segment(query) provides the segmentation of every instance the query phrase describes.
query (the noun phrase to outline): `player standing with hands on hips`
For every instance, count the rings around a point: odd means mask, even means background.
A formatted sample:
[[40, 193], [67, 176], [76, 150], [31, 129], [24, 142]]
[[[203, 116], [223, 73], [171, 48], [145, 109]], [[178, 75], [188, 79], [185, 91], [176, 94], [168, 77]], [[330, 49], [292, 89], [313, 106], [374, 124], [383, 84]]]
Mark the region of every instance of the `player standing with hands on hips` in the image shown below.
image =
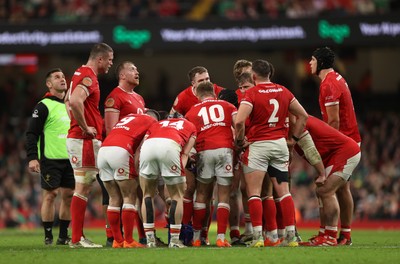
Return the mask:
[[101, 145], [102, 135], [102, 118], [99, 110], [100, 90], [97, 75], [107, 73], [113, 64], [113, 51], [111, 47], [104, 43], [94, 44], [87, 63], [76, 70], [72, 78], [67, 100], [67, 106], [71, 112], [71, 124], [67, 140], [67, 147], [70, 161], [74, 170], [75, 182], [75, 191], [72, 200], [71, 206], [72, 228], [72, 237], [70, 245], [71, 248], [96, 248], [102, 246], [94, 243], [86, 238], [83, 233], [84, 218], [88, 199], [92, 184], [96, 179], [96, 175], [98, 171], [96, 163], [98, 151]]

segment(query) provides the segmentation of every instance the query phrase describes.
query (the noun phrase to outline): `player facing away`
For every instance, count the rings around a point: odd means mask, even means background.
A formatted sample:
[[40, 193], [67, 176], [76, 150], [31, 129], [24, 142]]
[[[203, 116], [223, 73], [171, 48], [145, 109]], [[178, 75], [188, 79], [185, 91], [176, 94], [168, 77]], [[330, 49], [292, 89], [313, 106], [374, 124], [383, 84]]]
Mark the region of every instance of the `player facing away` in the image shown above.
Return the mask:
[[41, 174], [42, 199], [41, 216], [45, 234], [44, 245], [53, 245], [53, 239], [52, 229], [54, 222], [56, 197], [60, 194], [61, 200], [59, 211], [59, 236], [56, 242], [57, 245], [68, 245], [70, 239], [68, 236], [68, 228], [71, 218], [70, 208], [75, 182], [71, 165], [68, 159], [68, 153], [66, 147], [66, 136], [68, 132], [70, 120], [64, 104], [64, 98], [67, 88], [65, 77], [61, 69], [57, 68], [49, 71], [46, 76], [46, 84], [48, 91], [40, 102], [35, 107], [31, 116], [26, 134], [26, 143], [27, 157], [29, 161], [29, 171]]
[[[116, 77], [118, 81], [118, 86], [113, 89], [107, 97], [104, 104], [104, 119], [106, 136], [118, 121], [130, 114], [142, 114], [146, 111], [144, 98], [133, 90], [140, 84], [139, 72], [134, 63], [130, 61], [123, 61], [117, 65], [115, 72]], [[109, 204], [109, 195], [104, 187], [103, 182], [99, 179], [102, 192], [103, 213], [104, 213], [106, 221], [106, 229], [107, 241], [105, 245], [112, 246], [113, 241], [112, 232], [107, 219], [107, 208]], [[139, 237], [141, 239], [145, 238], [144, 232], [139, 214], [135, 214]], [[136, 204], [138, 210], [140, 213], [140, 204]], [[138, 191], [141, 191], [138, 186]]]
[[[192, 106], [200, 102], [198, 98], [196, 97], [195, 92], [196, 87], [201, 83], [206, 81], [210, 81], [210, 76], [208, 71], [205, 67], [201, 66], [197, 66], [188, 71], [188, 78], [191, 85], [184, 90], [178, 94], [170, 111], [170, 116], [177, 112], [183, 116], [185, 116]], [[193, 198], [196, 186], [195, 176], [193, 172], [185, 167], [186, 181], [186, 187], [184, 197], [184, 213], [182, 223], [184, 225], [182, 231], [182, 236], [189, 238], [183, 240], [190, 240], [191, 232], [191, 228], [192, 227], [188, 226], [192, 219], [193, 211]], [[207, 243], [209, 220], [207, 220], [204, 226], [202, 237], [204, 238], [205, 243]], [[217, 96], [223, 88], [215, 84], [214, 85], [214, 92]], [[211, 210], [209, 205], [207, 206], [209, 217], [211, 217]]]
[[171, 205], [169, 211], [169, 222], [171, 238], [169, 243], [169, 247], [174, 248], [181, 248], [186, 246], [179, 240], [183, 211], [183, 201], [184, 185], [186, 180], [184, 168], [189, 158], [189, 153], [195, 144], [196, 136], [196, 129], [194, 125], [186, 119], [180, 118], [170, 118], [172, 119], [163, 120], [151, 126], [148, 131], [140, 151], [140, 170], [139, 177], [140, 183], [143, 193], [142, 213], [147, 242], [147, 247], [156, 247], [156, 243], [154, 231], [155, 229], [154, 221], [155, 215], [154, 198], [157, 188], [159, 174], [163, 177], [165, 183], [169, 194], [171, 198]]
[[[303, 131], [308, 115], [304, 109], [288, 89], [270, 81], [271, 65], [267, 60], [257, 60], [252, 63], [252, 75], [256, 86], [248, 90], [240, 104], [236, 120], [235, 131], [235, 144], [240, 148], [246, 148], [242, 159], [247, 189], [249, 210], [253, 228], [253, 241], [250, 247], [264, 247], [264, 241], [262, 230], [262, 202], [260, 196], [264, 177], [270, 177], [282, 211], [286, 232], [286, 236], [281, 245], [298, 246], [295, 235], [295, 212], [293, 200], [289, 191], [288, 176], [289, 151], [286, 138], [287, 134], [287, 120], [289, 112], [298, 118], [292, 129], [294, 137], [288, 140], [289, 145], [294, 145], [297, 138]], [[250, 119], [249, 125], [245, 127], [246, 118]]]
[[[356, 116], [350, 91], [346, 81], [340, 74], [334, 71], [333, 67], [335, 56], [334, 52], [328, 47], [322, 47], [314, 51], [310, 61], [311, 72], [317, 75], [321, 80], [319, 96], [319, 103], [323, 120], [328, 124], [351, 138], [356, 142], [361, 144], [361, 139], [357, 123]], [[354, 208], [354, 204], [350, 188], [350, 181], [338, 190], [337, 195], [340, 207], [340, 215], [341, 229], [338, 243], [342, 245], [351, 245], [351, 225]], [[323, 229], [321, 229], [321, 236], [323, 233]]]
[[[136, 168], [138, 164], [139, 146], [149, 127], [158, 120], [150, 116], [141, 114], [130, 114], [119, 120], [104, 141], [98, 155], [98, 167], [100, 172], [100, 176], [110, 197], [107, 213], [107, 217], [112, 231], [112, 235], [114, 239], [112, 246], [114, 248], [136, 248], [145, 246], [134, 240], [132, 235], [135, 221], [137, 218], [138, 212], [136, 206], [138, 179], [138, 174]], [[124, 236], [122, 236], [121, 229], [121, 221], [123, 226]], [[135, 224], [142, 224], [140, 221]], [[122, 206], [122, 215], [121, 212], [121, 204]]]
[[309, 241], [301, 243], [302, 245], [317, 246], [337, 246], [337, 228], [339, 216], [339, 204], [336, 195], [337, 191], [345, 185], [349, 180], [353, 171], [358, 164], [361, 158], [360, 147], [355, 141], [336, 130], [317, 118], [309, 116], [306, 124], [305, 131], [301, 136], [295, 148], [297, 152], [307, 159], [312, 165], [317, 163], [322, 160], [325, 170], [325, 175], [320, 174], [316, 181], [317, 186], [316, 191], [320, 206], [320, 212], [324, 230], [324, 235], [317, 236]]
[[113, 51], [111, 47], [104, 43], [99, 43], [94, 45], [90, 53], [89, 58], [87, 63], [76, 70], [72, 78], [67, 100], [67, 107], [69, 107], [71, 120], [70, 128], [68, 132], [67, 145], [69, 159], [74, 170], [75, 184], [75, 191], [72, 199], [71, 206], [72, 237], [70, 247], [75, 248], [81, 247], [90, 248], [103, 247], [85, 238], [83, 231], [85, 213], [88, 199], [92, 184], [96, 179], [96, 175], [98, 171], [96, 164], [98, 151], [101, 145], [102, 135], [102, 118], [99, 111], [100, 89], [97, 77], [98, 74], [106, 74], [113, 63]]
[[231, 246], [225, 236], [228, 223], [230, 207], [229, 202], [233, 172], [233, 139], [232, 128], [237, 111], [235, 106], [223, 100], [216, 100], [212, 82], [203, 82], [196, 87], [196, 95], [201, 102], [193, 106], [186, 115], [186, 118], [196, 126], [197, 132], [196, 148], [197, 154], [196, 168], [197, 168], [196, 200], [194, 204], [193, 227], [194, 231], [193, 244], [196, 247], [201, 246], [201, 242], [200, 238], [202, 226], [206, 217], [206, 204], [209, 203], [213, 195], [214, 187], [214, 180], [216, 179], [218, 189], [217, 226], [217, 236], [216, 243], [217, 247], [229, 247]]

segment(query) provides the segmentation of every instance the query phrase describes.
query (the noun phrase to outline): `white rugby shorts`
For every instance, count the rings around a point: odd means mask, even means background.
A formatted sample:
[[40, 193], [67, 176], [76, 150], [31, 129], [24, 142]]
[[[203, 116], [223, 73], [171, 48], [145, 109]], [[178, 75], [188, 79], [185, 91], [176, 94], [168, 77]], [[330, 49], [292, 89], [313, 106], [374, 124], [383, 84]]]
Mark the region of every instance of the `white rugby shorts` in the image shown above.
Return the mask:
[[269, 165], [280, 171], [284, 172], [288, 172], [289, 160], [289, 152], [285, 138], [275, 140], [270, 140], [258, 141], [251, 143], [245, 151], [242, 158], [244, 170], [245, 173], [256, 170], [263, 171], [267, 172]]
[[96, 165], [97, 155], [102, 143], [99, 139], [85, 139], [67, 138], [66, 143], [70, 162], [73, 169], [88, 168], [97, 168]]
[[211, 150], [205, 150], [198, 153], [197, 168], [197, 180], [201, 182], [206, 184], [212, 182], [215, 176], [217, 179], [217, 183], [220, 185], [230, 185], [233, 174], [233, 150], [229, 148], [219, 148]]
[[354, 170], [357, 166], [361, 158], [361, 152], [357, 153], [357, 154], [342, 162], [337, 162], [334, 164], [327, 165], [325, 169], [325, 173], [327, 177], [334, 174], [342, 178], [347, 182], [350, 178]]
[[98, 159], [97, 164], [99, 171], [100, 178], [102, 181], [123, 180], [131, 179], [137, 176], [134, 166], [134, 159], [126, 149], [120, 147], [114, 146], [105, 146], [100, 148], [98, 155]]
[[181, 159], [181, 147], [178, 143], [171, 139], [163, 138], [151, 138], [144, 141], [140, 151], [140, 158], [139, 175], [147, 179], [157, 179], [160, 174], [164, 178], [165, 184], [170, 185], [185, 182], [186, 178], [184, 176], [184, 170]]

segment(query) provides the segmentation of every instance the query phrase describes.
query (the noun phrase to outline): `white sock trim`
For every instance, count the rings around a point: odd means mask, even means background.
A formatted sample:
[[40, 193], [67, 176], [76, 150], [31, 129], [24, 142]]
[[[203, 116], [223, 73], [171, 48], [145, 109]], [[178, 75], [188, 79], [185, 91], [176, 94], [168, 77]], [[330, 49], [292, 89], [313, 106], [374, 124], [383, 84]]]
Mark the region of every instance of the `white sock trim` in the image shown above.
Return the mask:
[[124, 203], [122, 207], [122, 209], [131, 209], [136, 211], [136, 209], [135, 205], [131, 204]]
[[278, 201], [279, 202], [280, 202], [287, 197], [290, 197], [291, 195], [292, 194], [288, 193], [282, 196], [277, 199]]
[[195, 210], [199, 210], [204, 209], [206, 208], [206, 204], [204, 203], [199, 203], [195, 202], [193, 206], [194, 211]]
[[114, 211], [119, 212], [121, 208], [120, 207], [116, 207], [108, 205], [107, 210], [108, 211]]

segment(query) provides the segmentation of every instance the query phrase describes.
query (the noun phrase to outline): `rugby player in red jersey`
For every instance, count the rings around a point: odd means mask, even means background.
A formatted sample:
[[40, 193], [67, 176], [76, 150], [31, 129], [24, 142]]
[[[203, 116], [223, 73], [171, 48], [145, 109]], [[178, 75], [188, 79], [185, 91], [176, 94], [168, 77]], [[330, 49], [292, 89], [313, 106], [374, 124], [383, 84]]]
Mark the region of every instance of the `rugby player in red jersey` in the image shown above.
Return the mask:
[[[132, 236], [134, 224], [138, 214], [136, 204], [137, 195], [136, 192], [139, 185], [137, 179], [138, 175], [134, 165], [138, 163], [138, 148], [148, 129], [152, 124], [156, 123], [156, 119], [147, 115], [139, 114], [130, 114], [119, 120], [104, 141], [98, 155], [98, 164], [100, 177], [103, 182], [110, 197], [107, 211], [107, 215], [114, 240], [113, 243], [113, 248], [131, 248], [144, 247], [143, 245], [135, 241]], [[121, 232], [121, 222], [122, 222], [124, 233], [124, 238]]]
[[339, 214], [339, 204], [336, 195], [337, 191], [345, 185], [349, 180], [353, 171], [359, 162], [361, 155], [359, 146], [355, 141], [336, 130], [317, 118], [309, 116], [306, 124], [305, 131], [300, 137], [298, 142], [295, 148], [297, 152], [309, 161], [311, 165], [316, 165], [322, 161], [325, 171], [321, 172], [321, 167], [317, 168], [318, 174], [316, 181], [317, 186], [316, 190], [320, 205], [321, 225], [324, 230], [324, 235], [317, 236], [308, 242], [303, 242], [302, 245], [321, 246], [337, 246], [337, 229]]
[[[188, 71], [188, 78], [191, 84], [191, 85], [184, 90], [178, 94], [170, 111], [170, 117], [175, 113], [179, 113], [180, 115], [185, 116], [192, 106], [200, 102], [198, 98], [196, 97], [195, 92], [196, 87], [201, 83], [206, 81], [210, 81], [210, 77], [208, 71], [205, 67], [201, 66], [197, 66]], [[193, 172], [185, 168], [186, 172], [186, 187], [184, 197], [184, 213], [182, 223], [184, 225], [183, 229], [185, 235], [186, 227], [189, 227], [188, 232], [191, 232], [189, 224], [191, 222], [193, 214], [193, 197], [196, 187], [195, 176]], [[208, 204], [208, 213], [209, 217], [204, 226], [202, 237], [207, 241], [208, 231], [208, 227], [210, 223], [211, 213], [212, 210]], [[223, 88], [215, 84], [214, 85], [214, 92], [217, 97], [218, 95]]]
[[[321, 80], [319, 98], [319, 103], [323, 120], [328, 124], [351, 138], [356, 142], [361, 144], [361, 138], [358, 128], [356, 116], [350, 91], [347, 83], [343, 77], [333, 69], [335, 54], [329, 47], [322, 47], [314, 51], [310, 61], [311, 72], [317, 75]], [[351, 245], [351, 226], [354, 207], [354, 204], [350, 188], [350, 183], [348, 182], [337, 191], [337, 197], [339, 201], [340, 208], [341, 230], [338, 243], [344, 245]], [[320, 235], [323, 235], [323, 228], [321, 227]]]
[[[104, 105], [104, 113], [105, 133], [107, 136], [117, 122], [129, 114], [143, 114], [145, 111], [145, 103], [143, 97], [133, 90], [139, 85], [139, 71], [133, 62], [129, 61], [124, 61], [117, 65], [115, 73], [118, 81], [118, 86], [113, 89], [106, 99]], [[112, 232], [107, 219], [107, 208], [109, 204], [109, 196], [102, 182], [98, 177], [102, 192], [103, 213], [104, 211], [106, 222], [107, 246], [112, 246], [113, 241]], [[143, 228], [141, 219], [137, 211], [134, 216], [137, 224], [139, 239], [145, 239], [144, 229]], [[139, 187], [138, 192], [142, 193]], [[135, 205], [140, 208], [140, 204]]]
[[97, 75], [108, 73], [109, 69], [113, 63], [113, 51], [111, 47], [104, 43], [94, 44], [87, 63], [76, 70], [72, 78], [66, 101], [67, 109], [70, 111], [71, 123], [67, 138], [67, 147], [70, 161], [74, 170], [75, 182], [75, 190], [71, 204], [71, 218], [72, 234], [70, 247], [74, 248], [79, 247], [92, 248], [101, 246], [92, 242], [86, 238], [83, 233], [84, 220], [87, 203], [92, 184], [96, 179], [96, 175], [98, 171], [96, 163], [97, 155], [99, 149], [101, 145], [102, 135], [102, 117], [99, 110], [100, 90]]
[[193, 227], [194, 231], [193, 246], [201, 246], [200, 234], [206, 215], [206, 204], [210, 203], [213, 196], [214, 186], [214, 180], [216, 180], [218, 188], [217, 227], [217, 236], [216, 243], [217, 247], [229, 247], [231, 246], [225, 237], [229, 216], [230, 207], [229, 202], [233, 172], [233, 137], [232, 128], [237, 111], [235, 106], [223, 100], [216, 100], [212, 82], [203, 82], [196, 87], [196, 94], [201, 102], [193, 106], [185, 116], [190, 121], [196, 126], [197, 130], [196, 150], [197, 154], [196, 170], [197, 168], [196, 199], [194, 204]]
[[[288, 176], [289, 151], [288, 146], [294, 145], [298, 136], [302, 133], [308, 116], [304, 109], [288, 89], [278, 84], [272, 83], [270, 79], [272, 66], [267, 60], [257, 60], [252, 63], [252, 75], [256, 86], [246, 91], [245, 96], [241, 102], [236, 120], [235, 130], [237, 147], [245, 148], [242, 161], [247, 189], [249, 210], [253, 228], [253, 241], [250, 247], [264, 247], [264, 241], [262, 230], [262, 202], [260, 196], [264, 177], [270, 177], [275, 192], [282, 211], [286, 232], [286, 236], [282, 244], [289, 246], [298, 246], [295, 235], [295, 212], [293, 200], [289, 191]], [[297, 117], [297, 121], [292, 128], [293, 137], [287, 140], [287, 121], [289, 113]], [[278, 239], [278, 235], [268, 238], [274, 244]], [[246, 118], [250, 118], [249, 127], [245, 126]]]
[[[248, 199], [242, 166], [239, 160], [240, 153], [237, 153], [235, 159], [234, 174], [238, 174], [237, 177], [240, 183], [240, 189], [244, 214], [245, 228], [244, 232], [241, 235], [239, 229], [240, 217], [238, 195], [239, 191], [232, 190], [230, 202], [231, 209], [230, 220], [230, 232], [231, 244], [240, 246], [247, 242], [252, 241], [253, 235], [253, 230], [247, 204]], [[238, 106], [244, 96], [246, 90], [254, 86], [254, 84], [251, 73], [251, 67], [252, 65], [251, 61], [241, 59], [236, 61], [233, 68], [233, 75], [238, 87], [236, 90], [237, 100], [236, 106]]]
[[180, 118], [172, 118], [167, 120], [163, 120], [151, 126], [148, 131], [140, 151], [140, 183], [143, 193], [142, 213], [147, 242], [147, 247], [156, 247], [154, 218], [155, 216], [154, 197], [156, 193], [159, 174], [163, 177], [166, 186], [171, 199], [171, 205], [169, 211], [169, 223], [171, 239], [170, 238], [169, 247], [178, 248], [186, 247], [179, 238], [181, 228], [183, 209], [183, 201], [184, 185], [186, 180], [184, 170], [189, 158], [189, 152], [193, 148], [196, 138], [196, 129], [194, 125], [186, 119]]

